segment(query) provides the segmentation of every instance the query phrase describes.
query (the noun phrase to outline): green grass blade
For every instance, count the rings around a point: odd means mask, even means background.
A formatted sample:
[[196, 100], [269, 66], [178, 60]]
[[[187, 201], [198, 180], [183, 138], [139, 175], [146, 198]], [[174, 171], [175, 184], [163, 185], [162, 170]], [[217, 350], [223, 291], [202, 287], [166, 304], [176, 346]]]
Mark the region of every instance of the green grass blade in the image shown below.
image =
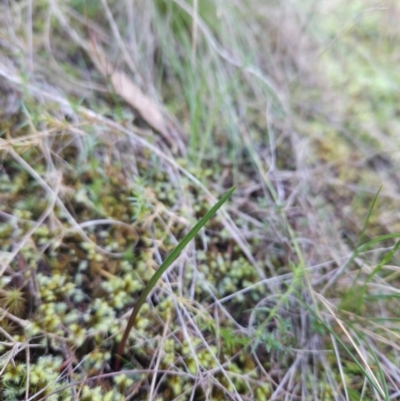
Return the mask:
[[366, 284], [370, 282], [373, 277], [386, 265], [388, 264], [400, 247], [400, 240], [398, 241], [397, 241], [393, 248], [386, 254], [375, 268], [369, 275], [366, 280]]
[[376, 378], [371, 377], [367, 370], [357, 358], [351, 350], [333, 329], [307, 304], [303, 302], [301, 302], [304, 307], [313, 315], [322, 327], [332, 335], [335, 339], [342, 347], [349, 357], [350, 357], [360, 370], [363, 375], [385, 401], [386, 401], [385, 394], [385, 385], [383, 385], [383, 393], [379, 385], [383, 383], [377, 383], [374, 379]]
[[[382, 189], [382, 184], [376, 193], [372, 202], [369, 208], [367, 216], [363, 227], [355, 248], [350, 258], [346, 263], [345, 268], [351, 264], [358, 256], [362, 252], [367, 250], [369, 246], [371, 246], [375, 243], [380, 241], [380, 239], [376, 239], [363, 244], [362, 245], [363, 238], [364, 240], [366, 230], [373, 211], [377, 202], [380, 193]], [[353, 281], [353, 286], [357, 281], [360, 274], [360, 269]], [[335, 282], [338, 280], [339, 276], [337, 276], [334, 281]], [[382, 240], [385, 239], [382, 235]]]
[[233, 187], [225, 193], [222, 197], [198, 222], [180, 242], [168, 256], [154, 274], [142, 292], [134, 308], [130, 317], [122, 339], [117, 350], [117, 358], [115, 364], [115, 370], [118, 371], [120, 367], [120, 359], [126, 344], [130, 332], [135, 322], [137, 316], [148, 295], [166, 270], [178, 257], [182, 251], [200, 230], [227, 200], [231, 195], [235, 189], [235, 187]]
[[382, 235], [364, 244], [360, 247], [360, 252], [358, 253], [365, 252], [372, 246], [380, 242], [387, 241], [385, 240], [400, 238], [400, 233], [395, 233], [391, 234], [388, 234]]
[[[376, 194], [369, 208], [367, 216], [365, 220], [363, 228], [359, 237], [355, 248], [351, 257], [347, 263], [346, 264], [347, 266], [351, 264], [358, 256], [364, 248], [366, 244], [362, 244], [363, 238], [364, 240], [366, 230], [373, 211], [377, 202], [379, 194], [380, 194], [382, 188], [382, 184]], [[354, 279], [353, 282], [353, 286], [355, 283], [358, 279], [360, 274], [360, 270], [359, 270], [357, 275]], [[336, 281], [338, 278], [337, 276]]]
[[381, 185], [378, 190], [369, 208], [367, 216], [361, 233], [358, 240], [356, 247], [356, 252], [360, 246], [361, 245], [364, 238], [367, 227], [373, 211], [375, 207], [377, 200], [382, 189], [382, 185]]
[[373, 349], [369, 342], [362, 333], [357, 330], [357, 334], [362, 338], [365, 344], [369, 350], [374, 360], [376, 368], [377, 368], [381, 385], [384, 392], [385, 397], [384, 398], [385, 401], [389, 401], [390, 400], [390, 396], [386, 378], [380, 362], [378, 357], [376, 353]]

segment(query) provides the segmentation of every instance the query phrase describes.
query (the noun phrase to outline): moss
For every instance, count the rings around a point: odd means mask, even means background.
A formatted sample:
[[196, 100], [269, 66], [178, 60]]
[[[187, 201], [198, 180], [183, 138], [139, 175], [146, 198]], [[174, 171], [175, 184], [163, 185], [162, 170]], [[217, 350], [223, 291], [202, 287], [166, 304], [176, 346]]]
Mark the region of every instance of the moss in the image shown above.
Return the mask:
[[[45, 399], [56, 400], [72, 400], [71, 391], [62, 387], [67, 384], [64, 380], [59, 380], [59, 369], [62, 363], [61, 358], [56, 358], [49, 356], [45, 356], [38, 359], [36, 363], [32, 364], [29, 369], [29, 395], [33, 395], [40, 392], [41, 397], [48, 395]], [[21, 396], [25, 394], [26, 388], [26, 364], [18, 362], [14, 364], [8, 364], [1, 379], [3, 386], [3, 395], [5, 400], [14, 400], [16, 395]], [[55, 395], [49, 395], [54, 391]]]

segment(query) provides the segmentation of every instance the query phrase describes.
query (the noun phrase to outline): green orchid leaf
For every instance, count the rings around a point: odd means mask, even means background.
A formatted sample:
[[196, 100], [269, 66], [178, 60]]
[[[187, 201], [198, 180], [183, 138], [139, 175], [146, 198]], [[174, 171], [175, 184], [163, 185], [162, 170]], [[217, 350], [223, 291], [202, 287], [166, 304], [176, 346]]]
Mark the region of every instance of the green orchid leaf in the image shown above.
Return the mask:
[[235, 187], [233, 187], [225, 193], [222, 197], [196, 224], [167, 257], [154, 274], [142, 292], [134, 308], [130, 317], [122, 339], [117, 350], [117, 357], [115, 365], [115, 370], [118, 371], [120, 367], [120, 359], [121, 357], [131, 330], [134, 324], [139, 312], [147, 297], [163, 274], [168, 268], [178, 257], [182, 251], [200, 230], [210, 219], [227, 200], [235, 190]]

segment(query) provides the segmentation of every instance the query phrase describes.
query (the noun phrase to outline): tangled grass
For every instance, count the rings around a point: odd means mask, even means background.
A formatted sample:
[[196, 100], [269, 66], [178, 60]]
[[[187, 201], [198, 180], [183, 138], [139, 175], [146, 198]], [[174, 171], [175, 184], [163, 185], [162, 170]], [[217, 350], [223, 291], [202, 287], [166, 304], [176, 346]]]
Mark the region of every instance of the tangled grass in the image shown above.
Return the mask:
[[[0, 6], [0, 169], [0, 400], [384, 400], [397, 399], [400, 395], [398, 288], [399, 281], [398, 234], [398, 95], [399, 79], [395, 73], [399, 55], [393, 46], [400, 34], [396, 22], [400, 10], [394, 3], [352, 2], [351, 7], [339, 0], [320, 3], [289, 1], [265, 4], [259, 1], [134, 1], [31, 0], [2, 2]], [[233, 185], [238, 187], [230, 200], [162, 277], [143, 306], [134, 329], [130, 332], [120, 371], [114, 369], [117, 348], [133, 306], [158, 267], [201, 216]]]

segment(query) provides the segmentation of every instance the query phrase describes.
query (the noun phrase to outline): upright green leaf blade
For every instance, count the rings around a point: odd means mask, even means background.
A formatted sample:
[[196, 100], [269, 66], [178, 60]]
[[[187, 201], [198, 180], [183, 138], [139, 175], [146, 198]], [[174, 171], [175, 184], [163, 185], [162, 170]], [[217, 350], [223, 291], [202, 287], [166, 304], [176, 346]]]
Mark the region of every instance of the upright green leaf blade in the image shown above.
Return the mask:
[[227, 200], [235, 190], [235, 186], [234, 186], [224, 194], [220, 200], [207, 212], [189, 232], [180, 242], [168, 256], [154, 274], [142, 292], [134, 308], [130, 317], [122, 339], [117, 350], [117, 358], [115, 364], [115, 370], [118, 371], [120, 367], [120, 359], [126, 344], [130, 332], [134, 324], [138, 314], [147, 297], [158, 281], [171, 264], [175, 261], [186, 246], [209, 220]]

